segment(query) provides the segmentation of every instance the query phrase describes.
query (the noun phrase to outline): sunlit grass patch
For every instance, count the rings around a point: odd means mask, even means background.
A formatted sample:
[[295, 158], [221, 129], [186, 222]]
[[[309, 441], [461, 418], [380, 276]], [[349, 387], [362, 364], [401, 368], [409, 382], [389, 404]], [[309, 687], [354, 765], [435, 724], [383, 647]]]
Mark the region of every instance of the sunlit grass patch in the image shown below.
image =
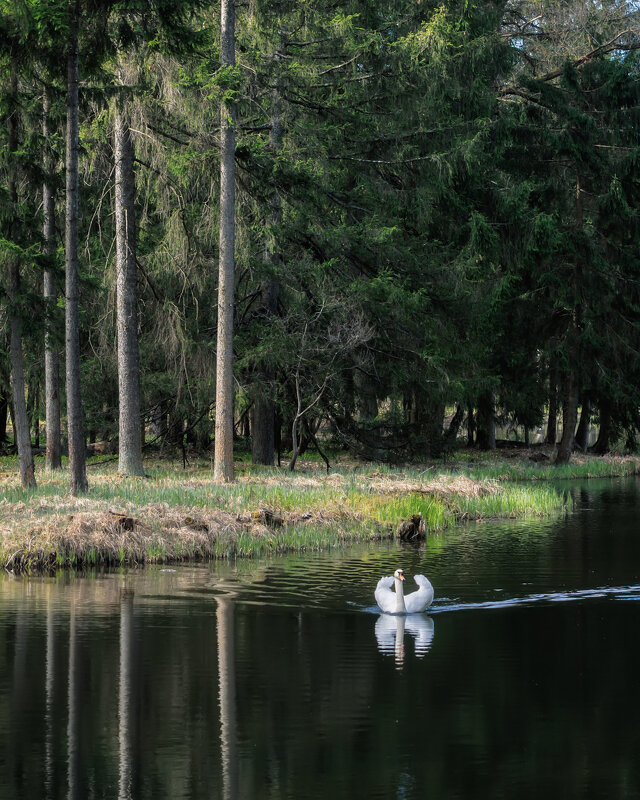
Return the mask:
[[502, 485], [498, 492], [477, 497], [469, 497], [461, 496], [455, 500], [457, 514], [462, 518], [478, 519], [497, 518], [519, 518], [547, 516], [556, 513], [565, 506], [568, 501], [549, 485], [524, 485], [515, 483]]
[[360, 497], [357, 502], [358, 508], [363, 515], [382, 524], [391, 526], [395, 529], [401, 521], [405, 520], [416, 514], [421, 514], [427, 530], [433, 531], [440, 530], [454, 523], [454, 518], [443, 501], [432, 495], [411, 493], [400, 495], [376, 495]]

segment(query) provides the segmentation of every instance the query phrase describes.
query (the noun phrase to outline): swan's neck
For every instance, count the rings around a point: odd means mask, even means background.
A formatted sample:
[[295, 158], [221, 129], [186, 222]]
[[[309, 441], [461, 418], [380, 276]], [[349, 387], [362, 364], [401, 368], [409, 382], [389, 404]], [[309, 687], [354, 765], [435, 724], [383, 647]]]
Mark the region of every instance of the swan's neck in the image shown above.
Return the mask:
[[396, 613], [403, 613], [406, 611], [404, 599], [403, 582], [399, 578], [395, 578], [396, 608]]

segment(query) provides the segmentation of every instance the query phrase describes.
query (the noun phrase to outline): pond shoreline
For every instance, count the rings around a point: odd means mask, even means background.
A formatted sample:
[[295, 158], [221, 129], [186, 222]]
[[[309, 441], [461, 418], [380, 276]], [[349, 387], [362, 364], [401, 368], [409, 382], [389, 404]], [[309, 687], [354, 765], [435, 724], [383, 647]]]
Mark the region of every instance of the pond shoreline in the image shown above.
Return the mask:
[[58, 569], [185, 562], [322, 550], [351, 543], [395, 539], [399, 525], [413, 515], [422, 514], [427, 536], [467, 521], [553, 515], [567, 510], [567, 497], [549, 484], [549, 477], [601, 477], [640, 473], [640, 458], [581, 459], [574, 464], [570, 475], [553, 471], [547, 464], [533, 466], [521, 458], [500, 456], [476, 464], [458, 463], [452, 468], [437, 462], [399, 469], [376, 465], [343, 465], [327, 476], [314, 464], [307, 464], [297, 473], [240, 465], [238, 482], [225, 485], [213, 484], [209, 465], [195, 465], [191, 470], [168, 470], [165, 463], [150, 465], [147, 479], [118, 477], [113, 464], [93, 473], [90, 494], [74, 498], [65, 492], [66, 473], [42, 473], [38, 490], [26, 493], [5, 479], [0, 507], [0, 564], [11, 573], [49, 573]]

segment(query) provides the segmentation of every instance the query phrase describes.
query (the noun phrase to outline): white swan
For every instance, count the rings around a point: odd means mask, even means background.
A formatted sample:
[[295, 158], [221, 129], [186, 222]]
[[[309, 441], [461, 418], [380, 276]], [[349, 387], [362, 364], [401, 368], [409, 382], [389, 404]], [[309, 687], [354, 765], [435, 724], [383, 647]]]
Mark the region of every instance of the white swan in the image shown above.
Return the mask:
[[[404, 573], [402, 569], [397, 569], [392, 576], [385, 576], [380, 579], [375, 590], [375, 599], [382, 611], [389, 614], [411, 614], [423, 612], [432, 603], [434, 596], [433, 586], [425, 576], [420, 574], [414, 576], [414, 580], [419, 587], [418, 591], [405, 595], [403, 589]], [[395, 593], [391, 588], [395, 583]]]

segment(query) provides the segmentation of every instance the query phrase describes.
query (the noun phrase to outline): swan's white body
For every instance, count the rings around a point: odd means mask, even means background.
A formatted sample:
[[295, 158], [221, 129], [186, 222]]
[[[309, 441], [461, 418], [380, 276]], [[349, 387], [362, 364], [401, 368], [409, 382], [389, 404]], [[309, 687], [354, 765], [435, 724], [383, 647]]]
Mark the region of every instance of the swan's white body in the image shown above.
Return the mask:
[[[404, 574], [402, 570], [396, 570], [393, 576], [385, 576], [380, 579], [375, 590], [375, 599], [382, 612], [390, 614], [411, 614], [423, 612], [432, 603], [434, 596], [433, 586], [425, 576], [420, 574], [414, 576], [414, 580], [418, 586], [418, 590], [405, 596], [403, 589]], [[390, 588], [395, 585], [395, 592]]]

